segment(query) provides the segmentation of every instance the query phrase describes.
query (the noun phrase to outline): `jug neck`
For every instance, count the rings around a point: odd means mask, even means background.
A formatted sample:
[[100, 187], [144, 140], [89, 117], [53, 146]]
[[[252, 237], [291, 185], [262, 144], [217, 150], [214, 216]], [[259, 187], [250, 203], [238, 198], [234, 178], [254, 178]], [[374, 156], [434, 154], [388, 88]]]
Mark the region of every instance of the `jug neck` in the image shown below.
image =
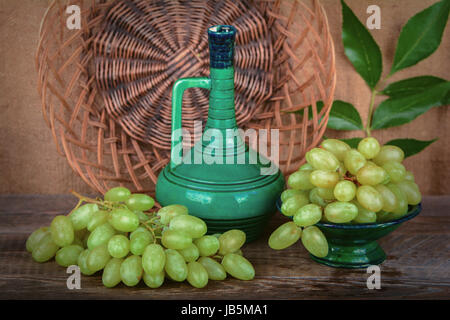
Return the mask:
[[237, 129], [235, 110], [234, 93], [234, 69], [232, 65], [231, 67], [221, 69], [215, 68], [210, 69], [211, 88], [210, 92], [209, 103], [208, 117], [205, 129], [212, 129], [212, 128], [225, 131], [228, 129]]
[[210, 57], [210, 76], [211, 82], [209, 106], [208, 119], [206, 125], [206, 129], [216, 129], [220, 130], [233, 129], [237, 128], [235, 113], [234, 94], [234, 44], [236, 35], [236, 31], [235, 27], [227, 25], [219, 25], [208, 28], [208, 34]]

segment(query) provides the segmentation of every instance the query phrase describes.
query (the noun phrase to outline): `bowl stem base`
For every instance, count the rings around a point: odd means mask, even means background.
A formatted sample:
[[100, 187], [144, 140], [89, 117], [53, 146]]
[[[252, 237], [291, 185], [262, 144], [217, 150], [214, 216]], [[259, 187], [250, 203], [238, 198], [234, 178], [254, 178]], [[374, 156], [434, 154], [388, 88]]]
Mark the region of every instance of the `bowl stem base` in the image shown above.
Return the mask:
[[386, 254], [376, 241], [373, 241], [365, 244], [357, 244], [350, 246], [346, 246], [329, 242], [329, 253], [325, 258], [321, 258], [311, 255], [311, 258], [318, 263], [337, 268], [349, 268], [353, 269], [360, 268], [366, 268], [371, 265], [380, 265], [386, 258]]

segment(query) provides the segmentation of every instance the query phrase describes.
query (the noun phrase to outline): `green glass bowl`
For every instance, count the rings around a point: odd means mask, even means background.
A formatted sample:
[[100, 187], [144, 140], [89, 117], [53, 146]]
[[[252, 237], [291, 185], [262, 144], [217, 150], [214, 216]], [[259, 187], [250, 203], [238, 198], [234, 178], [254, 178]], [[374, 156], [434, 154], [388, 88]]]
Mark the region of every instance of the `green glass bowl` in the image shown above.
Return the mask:
[[[406, 215], [399, 219], [382, 223], [354, 224], [336, 224], [320, 222], [315, 225], [323, 232], [327, 239], [329, 246], [329, 253], [326, 257], [321, 258], [311, 255], [311, 258], [317, 262], [328, 266], [340, 268], [366, 268], [371, 265], [377, 265], [382, 263], [386, 258], [386, 254], [376, 241], [386, 235], [398, 228], [402, 223], [411, 219], [418, 215], [422, 209], [421, 202], [417, 205], [409, 207], [409, 211]], [[281, 199], [277, 200], [277, 208], [281, 213]]]

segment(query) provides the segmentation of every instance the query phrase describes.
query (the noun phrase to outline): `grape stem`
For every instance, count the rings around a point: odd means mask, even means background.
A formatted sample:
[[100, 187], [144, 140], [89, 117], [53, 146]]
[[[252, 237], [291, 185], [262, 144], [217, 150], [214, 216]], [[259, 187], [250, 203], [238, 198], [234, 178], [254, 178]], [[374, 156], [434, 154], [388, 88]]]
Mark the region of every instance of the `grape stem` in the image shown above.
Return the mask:
[[155, 245], [156, 243], [157, 238], [161, 238], [159, 237], [157, 237], [154, 231], [154, 227], [153, 229], [152, 226], [151, 226], [146, 222], [142, 222], [142, 223], [152, 234], [154, 241]]
[[152, 223], [160, 218], [157, 216], [155, 216], [151, 218], [147, 221], [151, 223]]
[[81, 201], [100, 205], [110, 209], [114, 209], [114, 206], [108, 202], [106, 201], [102, 201], [100, 200], [87, 197], [80, 194], [75, 191], [72, 190], [71, 193], [75, 196]]
[[79, 208], [84, 201], [81, 199], [80, 198], [76, 206], [72, 209], [68, 215], [69, 216], [76, 210]]

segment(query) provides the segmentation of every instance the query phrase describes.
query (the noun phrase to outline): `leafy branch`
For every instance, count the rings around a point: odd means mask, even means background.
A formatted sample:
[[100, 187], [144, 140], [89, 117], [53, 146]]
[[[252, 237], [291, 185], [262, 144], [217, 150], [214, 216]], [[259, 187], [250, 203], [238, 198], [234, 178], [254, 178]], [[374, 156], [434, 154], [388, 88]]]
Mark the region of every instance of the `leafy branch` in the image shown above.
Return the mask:
[[[401, 31], [397, 43], [393, 64], [388, 75], [380, 81], [383, 69], [382, 54], [378, 45], [369, 32], [343, 0], [341, 0], [343, 21], [342, 30], [342, 38], [346, 56], [371, 90], [368, 114], [366, 125], [362, 124], [361, 118], [356, 108], [350, 103], [338, 100], [333, 102], [327, 127], [336, 130], [363, 131], [366, 136], [370, 136], [373, 130], [383, 129], [399, 126], [410, 122], [432, 108], [450, 104], [450, 81], [429, 75], [410, 78], [387, 84], [390, 77], [398, 71], [415, 65], [435, 52], [441, 43], [443, 33], [448, 20], [450, 9], [450, 0], [442, 0], [411, 17]], [[386, 143], [398, 146], [404, 150], [407, 157], [416, 154], [437, 140], [422, 141], [414, 139], [396, 139]], [[342, 139], [354, 147], [362, 138]], [[375, 107], [375, 100], [380, 95], [388, 97]], [[324, 103], [318, 103], [318, 109], [322, 108]]]

